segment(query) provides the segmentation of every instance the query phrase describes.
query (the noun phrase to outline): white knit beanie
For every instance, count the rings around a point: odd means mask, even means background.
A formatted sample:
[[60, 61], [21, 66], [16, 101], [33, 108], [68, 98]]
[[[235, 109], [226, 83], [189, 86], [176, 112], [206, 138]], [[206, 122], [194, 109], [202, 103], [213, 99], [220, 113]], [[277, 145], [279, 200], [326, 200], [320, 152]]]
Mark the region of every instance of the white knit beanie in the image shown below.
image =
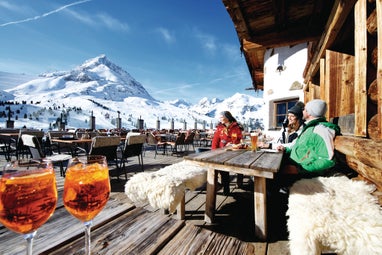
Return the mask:
[[305, 109], [308, 113], [310, 115], [314, 117], [323, 117], [325, 114], [327, 110], [327, 105], [325, 101], [319, 99], [315, 99], [315, 100], [310, 101], [306, 104]]

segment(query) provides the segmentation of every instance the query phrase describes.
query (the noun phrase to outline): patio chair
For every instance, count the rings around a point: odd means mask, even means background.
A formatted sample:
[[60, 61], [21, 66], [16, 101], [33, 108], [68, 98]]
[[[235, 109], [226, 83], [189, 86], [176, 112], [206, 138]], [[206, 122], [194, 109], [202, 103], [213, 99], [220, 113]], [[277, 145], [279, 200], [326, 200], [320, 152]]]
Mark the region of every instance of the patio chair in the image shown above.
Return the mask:
[[117, 136], [113, 136], [109, 137], [105, 136], [97, 136], [92, 138], [92, 141], [89, 153], [89, 155], [103, 155], [106, 157], [108, 164], [110, 170], [110, 165], [114, 164], [116, 166], [117, 172], [117, 177], [119, 180], [120, 169], [118, 163], [117, 151], [120, 144], [121, 138], [122, 137]]
[[172, 146], [171, 152], [172, 150], [172, 155], [175, 154], [179, 155], [184, 152], [183, 151], [183, 150], [185, 138], [186, 137], [184, 132], [180, 133], [179, 134], [174, 142], [168, 142], [168, 144]]
[[52, 161], [53, 164], [58, 164], [60, 168], [60, 175], [64, 177], [65, 176], [64, 163], [68, 161], [71, 157], [70, 155], [66, 154], [55, 154], [48, 156], [47, 156], [43, 153], [41, 145], [38, 139], [35, 135], [25, 134], [24, 133], [21, 137], [22, 143], [23, 141], [23, 146], [24, 146], [28, 147], [32, 158], [35, 159], [40, 159], [44, 158]]
[[7, 161], [11, 161], [13, 155], [17, 157], [17, 143], [18, 139], [19, 129], [10, 129], [6, 128], [4, 129], [0, 129], [0, 147], [2, 151], [2, 153]]
[[193, 132], [189, 133], [185, 138], [184, 143], [185, 150], [189, 151], [189, 147], [192, 146], [194, 152], [195, 150], [194, 142], [195, 132]]
[[[22, 139], [22, 135], [26, 134], [36, 136], [41, 146], [42, 146], [43, 142], [43, 138], [45, 134], [43, 131], [34, 129], [20, 129], [17, 143], [16, 152], [16, 157], [18, 158], [26, 156], [30, 155], [29, 154], [29, 150], [27, 145], [26, 147], [23, 143]], [[44, 152], [43, 148], [41, 147], [42, 151]], [[43, 153], [44, 155], [46, 154], [44, 153]]]
[[126, 138], [119, 160], [120, 160], [120, 168], [123, 169], [127, 180], [127, 177], [126, 164], [128, 161], [127, 159], [130, 157], [136, 156], [138, 157], [138, 161], [142, 172], [143, 172], [143, 146], [146, 142], [146, 136], [145, 134], [137, 133], [129, 133]]
[[144, 151], [146, 151], [146, 149], [152, 147], [155, 149], [155, 153], [154, 158], [155, 160], [157, 153], [158, 155], [158, 150], [162, 150], [164, 155], [167, 151], [167, 147], [169, 146], [170, 147], [172, 146], [165, 141], [163, 141], [157, 140], [155, 136], [150, 132], [148, 132], [147, 135], [147, 140], [145, 144]]

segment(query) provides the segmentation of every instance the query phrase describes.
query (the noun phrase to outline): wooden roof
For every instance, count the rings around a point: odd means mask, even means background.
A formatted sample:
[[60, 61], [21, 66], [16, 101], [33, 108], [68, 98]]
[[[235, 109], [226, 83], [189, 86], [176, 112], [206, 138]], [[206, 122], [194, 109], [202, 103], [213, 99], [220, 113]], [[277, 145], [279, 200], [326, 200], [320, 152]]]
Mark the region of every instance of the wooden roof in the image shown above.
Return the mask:
[[263, 89], [263, 83], [264, 73], [263, 69], [264, 63], [264, 54], [266, 49], [295, 45], [304, 42], [315, 42], [319, 40], [324, 30], [335, 1], [331, 0], [229, 0], [222, 0], [235, 26], [241, 45], [241, 49], [245, 57], [253, 83], [253, 90]]

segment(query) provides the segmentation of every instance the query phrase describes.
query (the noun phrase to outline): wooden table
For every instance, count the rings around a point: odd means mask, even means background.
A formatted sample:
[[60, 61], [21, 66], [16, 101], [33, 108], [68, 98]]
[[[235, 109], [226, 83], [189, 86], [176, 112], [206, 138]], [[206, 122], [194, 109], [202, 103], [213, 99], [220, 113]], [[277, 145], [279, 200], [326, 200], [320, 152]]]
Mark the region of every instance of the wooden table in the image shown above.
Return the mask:
[[185, 160], [191, 161], [197, 164], [208, 168], [207, 183], [207, 190], [205, 214], [205, 221], [209, 223], [213, 223], [216, 203], [216, 192], [215, 185], [217, 181], [217, 170], [236, 173], [254, 177], [254, 208], [255, 230], [256, 236], [262, 240], [267, 239], [267, 225], [266, 202], [266, 178], [273, 179], [280, 167], [283, 155], [282, 152], [258, 151], [255, 152], [244, 150], [218, 149], [196, 154], [192, 154], [184, 157]]
[[61, 148], [60, 149], [60, 144], [65, 144], [70, 146], [70, 152], [73, 157], [76, 156], [76, 148], [80, 148], [84, 150], [87, 154], [89, 152], [90, 146], [89, 146], [92, 141], [92, 139], [69, 139], [55, 138], [50, 141], [56, 143], [57, 143], [59, 152], [60, 152]]
[[[90, 149], [90, 145], [92, 141], [92, 139], [69, 139], [55, 138], [50, 141], [53, 142], [60, 144], [64, 144], [71, 145], [72, 147], [72, 156], [76, 156], [73, 154], [75, 154], [73, 150], [74, 147], [78, 147], [82, 148], [80, 145], [83, 145], [83, 148], [86, 152], [87, 153], [88, 153]], [[121, 137], [121, 141], [125, 141], [126, 139], [126, 137]]]

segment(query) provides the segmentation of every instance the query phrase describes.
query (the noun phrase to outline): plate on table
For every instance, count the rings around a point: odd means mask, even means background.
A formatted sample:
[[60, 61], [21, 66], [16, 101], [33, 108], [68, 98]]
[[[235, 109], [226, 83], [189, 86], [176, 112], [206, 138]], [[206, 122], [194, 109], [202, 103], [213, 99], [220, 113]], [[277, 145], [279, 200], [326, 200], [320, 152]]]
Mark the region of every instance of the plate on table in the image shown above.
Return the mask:
[[250, 147], [246, 145], [245, 146], [241, 145], [242, 146], [230, 146], [224, 150], [229, 151], [235, 151], [246, 150], [250, 150]]
[[268, 152], [275, 153], [280, 152], [276, 149], [262, 149], [259, 151]]

